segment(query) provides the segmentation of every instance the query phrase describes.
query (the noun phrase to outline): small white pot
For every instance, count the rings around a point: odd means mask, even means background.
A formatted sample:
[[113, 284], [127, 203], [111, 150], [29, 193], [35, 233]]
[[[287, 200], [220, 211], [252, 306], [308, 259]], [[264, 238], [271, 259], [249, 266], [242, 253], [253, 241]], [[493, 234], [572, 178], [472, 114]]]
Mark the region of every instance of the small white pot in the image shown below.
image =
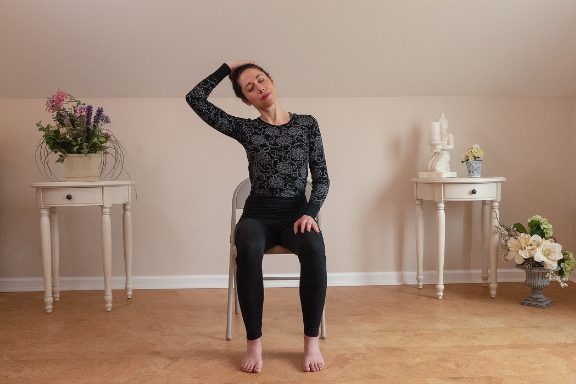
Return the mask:
[[70, 154], [65, 157], [64, 161], [65, 173], [66, 177], [65, 181], [69, 182], [76, 181], [76, 182], [83, 181], [99, 181], [101, 172], [100, 172], [102, 160], [102, 154], [98, 153], [99, 154], [90, 154], [86, 155], [80, 154]]
[[481, 177], [482, 160], [477, 160], [475, 161], [466, 161], [466, 165], [468, 170], [469, 177], [474, 177], [478, 178]]

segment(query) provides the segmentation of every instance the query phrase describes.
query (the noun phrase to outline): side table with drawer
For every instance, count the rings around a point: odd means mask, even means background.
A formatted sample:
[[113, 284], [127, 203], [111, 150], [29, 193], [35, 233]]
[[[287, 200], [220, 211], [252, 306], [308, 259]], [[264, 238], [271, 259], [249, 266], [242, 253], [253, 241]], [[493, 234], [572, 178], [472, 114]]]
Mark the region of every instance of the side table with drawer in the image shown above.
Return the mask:
[[[438, 299], [442, 299], [444, 287], [443, 277], [445, 245], [445, 201], [482, 201], [481, 227], [483, 248], [482, 267], [482, 281], [484, 286], [488, 285], [488, 277], [490, 277], [490, 293], [492, 297], [496, 297], [497, 285], [497, 258], [498, 236], [493, 229], [497, 222], [499, 207], [499, 203], [501, 199], [501, 183], [507, 180], [503, 177], [483, 178], [465, 178], [441, 178], [435, 179], [417, 178], [411, 179], [414, 183], [414, 195], [416, 203], [417, 284], [420, 289], [423, 284], [423, 255], [424, 243], [423, 200], [433, 200], [436, 204], [437, 244], [438, 270], [438, 282], [436, 286]], [[490, 260], [490, 275], [488, 275], [488, 260]]]
[[110, 311], [112, 307], [112, 295], [111, 282], [112, 250], [110, 209], [113, 204], [123, 204], [123, 238], [126, 282], [125, 286], [127, 297], [131, 299], [132, 291], [132, 280], [131, 276], [132, 258], [131, 190], [131, 181], [98, 181], [96, 182], [44, 182], [30, 184], [36, 191], [37, 205], [40, 210], [41, 249], [43, 262], [44, 284], [44, 299], [46, 312], [51, 314], [53, 301], [58, 301], [60, 296], [59, 279], [59, 244], [57, 208], [61, 207], [90, 206], [97, 205], [101, 207], [102, 217], [102, 247], [104, 278], [104, 298], [106, 311]]

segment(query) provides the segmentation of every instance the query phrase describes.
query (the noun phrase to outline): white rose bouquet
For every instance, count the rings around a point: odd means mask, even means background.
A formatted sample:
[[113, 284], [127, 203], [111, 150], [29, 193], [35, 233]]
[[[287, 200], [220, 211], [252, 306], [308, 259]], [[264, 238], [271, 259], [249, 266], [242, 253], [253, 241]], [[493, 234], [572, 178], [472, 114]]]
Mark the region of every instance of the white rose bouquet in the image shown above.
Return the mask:
[[558, 281], [562, 287], [568, 286], [566, 282], [570, 274], [574, 269], [576, 262], [572, 252], [566, 250], [562, 250], [562, 246], [558, 244], [553, 236], [552, 226], [546, 219], [536, 215], [528, 220], [528, 229], [519, 223], [506, 226], [500, 224], [495, 227], [495, 232], [501, 234], [501, 246], [505, 252], [502, 260], [506, 263], [513, 259], [517, 264], [522, 265], [527, 269], [535, 267], [543, 267], [551, 271], [547, 275], [551, 281]]
[[481, 160], [484, 154], [484, 149], [479, 146], [478, 144], [474, 144], [472, 147], [468, 148], [465, 154], [463, 155], [464, 159], [462, 162], [463, 163], [467, 161], [474, 161]]

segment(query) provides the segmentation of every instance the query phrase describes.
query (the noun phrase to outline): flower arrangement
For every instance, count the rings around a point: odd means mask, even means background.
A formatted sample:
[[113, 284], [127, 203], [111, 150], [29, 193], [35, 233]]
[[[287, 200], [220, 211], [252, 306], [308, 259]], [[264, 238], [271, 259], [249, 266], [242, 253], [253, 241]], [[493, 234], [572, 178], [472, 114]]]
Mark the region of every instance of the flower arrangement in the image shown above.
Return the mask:
[[563, 288], [567, 285], [568, 276], [573, 272], [576, 262], [572, 252], [566, 250], [562, 250], [562, 246], [558, 244], [553, 236], [552, 225], [543, 217], [537, 215], [532, 217], [528, 221], [527, 228], [520, 223], [516, 223], [512, 225], [505, 226], [499, 223], [495, 228], [495, 233], [501, 234], [501, 246], [505, 252], [502, 260], [506, 263], [513, 259], [517, 264], [522, 265], [527, 269], [538, 267], [544, 267], [550, 271], [546, 276], [552, 281], [558, 281]]
[[[54, 123], [43, 126], [41, 121], [36, 124], [39, 131], [43, 132], [43, 136], [37, 147], [36, 154], [37, 163], [41, 163], [44, 169], [39, 168], [45, 177], [52, 180], [56, 179], [48, 164], [48, 156], [53, 153], [58, 155], [57, 163], [63, 163], [68, 154], [81, 154], [85, 155], [99, 153], [112, 155], [114, 159], [114, 166], [105, 176], [111, 173], [113, 178], [117, 178], [121, 173], [123, 169], [124, 148], [107, 127], [110, 122], [110, 118], [104, 114], [103, 108], [99, 107], [94, 111], [93, 105], [87, 105], [69, 94], [59, 90], [46, 101], [46, 110], [51, 113]], [[106, 156], [103, 156], [101, 173], [106, 169]]]
[[472, 147], [468, 148], [465, 154], [463, 155], [464, 159], [462, 163], [469, 161], [475, 161], [482, 160], [482, 158], [484, 154], [484, 149], [479, 146], [478, 144], [474, 144]]

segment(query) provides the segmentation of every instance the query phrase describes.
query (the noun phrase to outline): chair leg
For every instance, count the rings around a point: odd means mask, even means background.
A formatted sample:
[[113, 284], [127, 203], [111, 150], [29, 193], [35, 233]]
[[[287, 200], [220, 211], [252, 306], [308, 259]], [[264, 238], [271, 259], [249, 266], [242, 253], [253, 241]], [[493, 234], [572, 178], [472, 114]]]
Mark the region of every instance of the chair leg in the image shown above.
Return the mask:
[[235, 293], [235, 270], [233, 262], [234, 258], [232, 252], [230, 256], [229, 273], [228, 294], [227, 317], [226, 340], [231, 340], [232, 334], [231, 335], [232, 329], [232, 315], [234, 303], [235, 297], [234, 299]]
[[325, 308], [324, 308], [321, 320], [321, 326], [320, 335], [321, 339], [325, 339], [326, 337], [326, 331], [325, 314]]
[[236, 271], [236, 267], [235, 260], [233, 264], [234, 270], [234, 286], [235, 306], [235, 313], [238, 314], [241, 312], [238, 297], [237, 286]]

